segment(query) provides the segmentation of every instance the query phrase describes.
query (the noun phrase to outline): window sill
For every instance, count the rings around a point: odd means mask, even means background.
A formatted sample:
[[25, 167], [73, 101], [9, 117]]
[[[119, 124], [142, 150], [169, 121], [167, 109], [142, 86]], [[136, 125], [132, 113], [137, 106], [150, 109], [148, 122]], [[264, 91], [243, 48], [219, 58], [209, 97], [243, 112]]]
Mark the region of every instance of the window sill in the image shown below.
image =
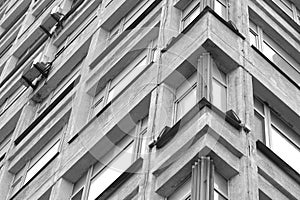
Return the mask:
[[244, 126], [242, 124], [226, 114], [210, 103], [207, 99], [203, 97], [196, 105], [192, 108], [179, 120], [174, 124], [171, 128], [167, 126], [163, 129], [158, 137], [154, 143], [150, 145], [150, 147], [155, 145], [157, 149], [161, 149], [162, 148], [176, 135], [180, 128], [181, 127], [182, 127], [188, 122], [201, 110], [205, 107], [208, 107], [224, 119], [235, 128], [240, 131], [242, 127], [246, 132], [249, 132], [250, 130]]
[[280, 168], [287, 174], [291, 177], [297, 182], [300, 184], [300, 174], [295, 170], [288, 164], [283, 160], [268, 147], [262, 142], [259, 140], [257, 140], [256, 143], [257, 149], [259, 150], [265, 155]]
[[292, 79], [282, 70], [273, 62], [257, 48], [253, 45], [251, 45], [252, 49], [261, 56], [270, 64], [281, 74], [295, 86], [300, 90], [300, 85], [297, 83]]
[[142, 168], [143, 161], [144, 160], [140, 157], [129, 166], [117, 179], [100, 194], [96, 199], [97, 200], [106, 200], [112, 194], [126, 181], [135, 174], [138, 170]]

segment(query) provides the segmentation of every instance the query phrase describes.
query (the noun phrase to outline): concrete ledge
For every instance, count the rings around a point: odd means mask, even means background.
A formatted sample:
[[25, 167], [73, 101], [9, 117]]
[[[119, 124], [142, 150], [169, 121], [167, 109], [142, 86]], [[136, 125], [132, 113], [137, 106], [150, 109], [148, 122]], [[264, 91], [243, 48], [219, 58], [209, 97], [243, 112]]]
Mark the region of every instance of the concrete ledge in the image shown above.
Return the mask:
[[169, 166], [165, 166], [166, 169], [158, 175], [154, 170], [153, 172], [157, 178], [156, 183], [155, 190], [160, 196], [166, 197], [170, 195], [176, 188], [186, 177], [190, 175], [193, 161], [199, 157], [197, 156], [210, 156], [214, 161], [215, 167], [227, 180], [239, 173], [239, 159], [232, 155], [224, 146], [219, 144], [215, 138], [209, 134], [205, 133], [205, 129], [203, 129], [204, 135], [200, 139], [196, 139], [198, 136], [197, 135], [191, 140], [187, 146], [183, 147], [184, 151], [181, 147], [179, 150], [185, 153], [186, 156], [177, 155], [177, 158], [174, 157], [172, 162], [169, 162]]

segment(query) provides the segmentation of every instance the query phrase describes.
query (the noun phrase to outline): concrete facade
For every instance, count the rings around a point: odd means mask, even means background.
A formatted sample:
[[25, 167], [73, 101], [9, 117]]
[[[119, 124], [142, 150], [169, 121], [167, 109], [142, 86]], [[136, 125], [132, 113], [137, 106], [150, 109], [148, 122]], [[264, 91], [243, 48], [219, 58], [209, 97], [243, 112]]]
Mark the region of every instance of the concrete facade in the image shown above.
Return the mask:
[[[220, 199], [237, 200], [300, 199], [300, 10], [300, 2], [296, 0], [37, 0], [0, 0], [0, 200], [92, 200], [96, 199], [123, 200], [188, 200], [199, 200]], [[204, 157], [209, 157], [213, 166], [211, 188], [207, 180], [202, 180], [204, 187], [215, 197], [195, 197], [193, 192], [198, 190], [193, 178], [195, 164]]]

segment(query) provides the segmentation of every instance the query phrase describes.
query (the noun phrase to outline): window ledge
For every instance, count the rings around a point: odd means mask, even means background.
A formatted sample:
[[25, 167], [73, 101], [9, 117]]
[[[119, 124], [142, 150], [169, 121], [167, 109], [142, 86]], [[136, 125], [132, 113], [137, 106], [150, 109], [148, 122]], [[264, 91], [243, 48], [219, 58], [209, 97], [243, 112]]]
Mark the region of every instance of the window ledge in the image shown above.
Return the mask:
[[227, 21], [217, 14], [213, 9], [208, 6], [206, 6], [201, 12], [191, 23], [187, 25], [177, 37], [173, 37], [172, 39], [165, 48], [162, 49], [162, 52], [165, 52], [171, 47], [182, 37], [201, 19], [205, 14], [210, 13], [214, 16], [220, 21], [237, 35], [243, 40], [245, 40], [246, 39], [244, 35], [243, 34], [239, 32], [239, 30], [235, 28], [233, 24], [228, 21]]
[[183, 126], [201, 110], [205, 107], [208, 107], [224, 119], [235, 128], [240, 131], [242, 127], [244, 128], [247, 133], [248, 128], [244, 127], [243, 127], [240, 121], [237, 121], [231, 117], [226, 113], [226, 114], [213, 105], [204, 97], [192, 108], [178, 121], [177, 121], [173, 127], [167, 127], [169, 126], [164, 127], [154, 144], [158, 150], [162, 148], [176, 135], [180, 128], [181, 127]]
[[131, 177], [140, 169], [141, 169], [143, 163], [143, 159], [140, 157], [130, 165], [117, 179], [100, 194], [96, 199], [97, 200], [106, 200], [112, 194], [126, 181]]
[[105, 47], [103, 51], [99, 52], [101, 53], [96, 56], [96, 58], [90, 63], [89, 67], [92, 69], [108, 54], [128, 35], [132, 32], [131, 31], [135, 29], [141, 23], [143, 28], [144, 27], [149, 26], [148, 22], [149, 20], [149, 18], [146, 19], [145, 17], [149, 15], [153, 10], [155, 10], [153, 14], [154, 15], [149, 16], [152, 20], [152, 16], [155, 16], [157, 13], [157, 9], [155, 9], [160, 2], [161, 1], [156, 0], [148, 6], [146, 10], [137, 17], [128, 27], [119, 34], [118, 35], [110, 44]]
[[[39, 115], [26, 129], [15, 139], [14, 144], [16, 145], [20, 144], [27, 135], [43, 120], [56, 106], [57, 105], [65, 98], [68, 93], [72, 91], [74, 87], [73, 84], [70, 84], [65, 90], [64, 92], [63, 92]], [[63, 104], [69, 103], [71, 100], [71, 98], [68, 98]]]
[[257, 140], [256, 143], [257, 149], [259, 150], [265, 155], [280, 168], [287, 174], [291, 177], [297, 182], [300, 184], [300, 174], [295, 170], [288, 164], [283, 160], [268, 147], [262, 142], [259, 140]]
[[254, 49], [255, 53], [256, 52], [261, 56], [270, 64], [281, 74], [295, 86], [300, 90], [300, 85], [297, 83], [292, 79], [282, 70], [273, 62], [257, 48], [253, 45], [251, 45], [252, 49]]

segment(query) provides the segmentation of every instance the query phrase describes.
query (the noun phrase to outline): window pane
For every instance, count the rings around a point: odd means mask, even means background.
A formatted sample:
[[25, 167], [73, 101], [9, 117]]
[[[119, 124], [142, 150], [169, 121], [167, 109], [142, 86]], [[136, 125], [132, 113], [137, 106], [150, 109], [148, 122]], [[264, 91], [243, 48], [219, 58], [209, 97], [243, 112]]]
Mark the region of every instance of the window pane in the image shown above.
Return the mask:
[[186, 94], [182, 99], [177, 102], [176, 106], [176, 120], [180, 119], [183, 115], [187, 113], [196, 103], [196, 86], [193, 86], [193, 89]]
[[226, 91], [226, 87], [221, 84], [220, 83], [220, 82], [214, 79], [212, 81], [212, 101], [213, 105], [217, 107], [224, 112], [226, 111], [226, 106], [227, 98]]
[[215, 170], [214, 177], [214, 189], [224, 196], [228, 197], [228, 189], [227, 180], [217, 172]]
[[185, 18], [184, 16], [183, 23], [183, 28], [187, 27], [189, 23], [190, 24], [200, 13], [200, 11], [199, 6], [197, 6], [189, 13], [188, 14]]
[[256, 47], [258, 47], [257, 36], [256, 34], [252, 32], [252, 30], [249, 31], [250, 39], [250, 45], [252, 45]]
[[264, 118], [259, 114], [255, 111], [254, 116], [255, 132], [255, 133], [258, 137], [259, 138], [264, 142], [265, 142], [265, 140], [264, 135], [265, 137], [264, 130]]
[[173, 194], [168, 197], [168, 200], [184, 200], [188, 199], [189, 195], [190, 197], [191, 189], [191, 178], [190, 178], [186, 181], [175, 190], [175, 192], [173, 192]]
[[285, 0], [281, 0], [277, 3], [279, 3], [279, 7], [288, 15], [291, 17], [293, 17], [292, 5], [289, 1]]
[[29, 169], [26, 175], [25, 182], [26, 183], [28, 181], [44, 167], [55, 155], [58, 151], [59, 145], [59, 141], [57, 141], [55, 145], [50, 148], [33, 166]]
[[215, 7], [214, 9], [217, 14], [224, 18], [226, 18], [226, 7], [225, 2], [222, 2], [218, 0], [215, 0]]
[[225, 198], [221, 195], [215, 190], [214, 193], [214, 200], [226, 200], [226, 198]]
[[116, 84], [109, 92], [108, 98], [108, 102], [110, 101], [116, 96], [126, 87], [144, 70], [147, 65], [147, 57], [144, 57], [131, 71], [127, 74], [117, 83]]
[[293, 70], [293, 69], [295, 68], [284, 59], [286, 58], [284, 58], [276, 52], [274, 48], [264, 41], [263, 44], [263, 52], [267, 58], [268, 58], [277, 65], [286, 70], [291, 70], [292, 68], [293, 72], [297, 72]]
[[83, 187], [76, 195], [71, 198], [71, 200], [81, 200], [82, 199], [83, 191]]
[[125, 149], [106, 167], [97, 175], [92, 179], [88, 197], [88, 200], [93, 200], [95, 199], [110, 185], [130, 166], [132, 162], [133, 147], [133, 142]]
[[85, 184], [86, 179], [87, 175], [87, 171], [74, 185], [73, 187], [73, 191], [72, 194], [73, 194], [77, 193], [81, 188], [82, 190], [82, 188]]
[[254, 96], [254, 106], [256, 110], [261, 114], [259, 115], [264, 115], [264, 106], [262, 102], [256, 98]]
[[284, 136], [283, 137], [282, 133], [273, 126], [271, 128], [270, 144], [272, 150], [287, 163], [292, 167], [298, 172], [300, 173], [300, 150], [293, 144]]

